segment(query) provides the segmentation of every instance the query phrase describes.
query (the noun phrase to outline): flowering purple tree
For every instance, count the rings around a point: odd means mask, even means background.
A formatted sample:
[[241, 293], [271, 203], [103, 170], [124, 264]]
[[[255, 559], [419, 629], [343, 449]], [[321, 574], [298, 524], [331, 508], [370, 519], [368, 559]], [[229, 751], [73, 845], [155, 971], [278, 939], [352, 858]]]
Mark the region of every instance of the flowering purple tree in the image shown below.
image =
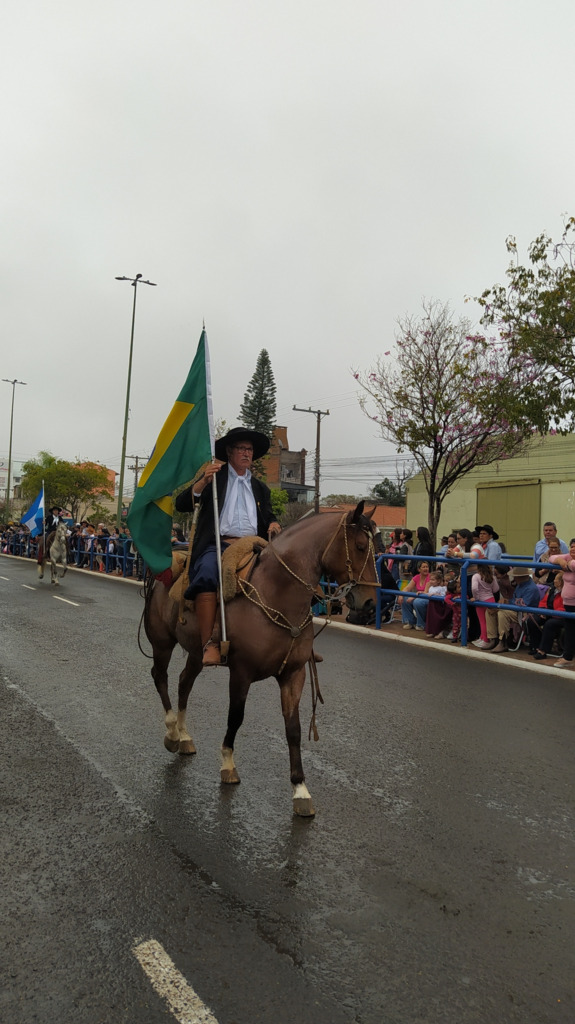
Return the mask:
[[473, 468], [497, 462], [523, 452], [533, 439], [533, 428], [528, 415], [515, 415], [513, 427], [507, 420], [506, 409], [511, 403], [516, 411], [516, 396], [536, 375], [532, 361], [522, 355], [514, 356], [506, 345], [472, 333], [470, 322], [463, 318], [455, 322], [448, 305], [433, 301], [423, 302], [423, 316], [400, 319], [396, 340], [397, 353], [395, 361], [388, 350], [371, 371], [353, 373], [365, 393], [359, 398], [363, 410], [379, 427], [384, 438], [396, 444], [399, 452], [409, 451], [423, 476], [428, 494], [428, 526], [434, 545], [443, 501], [459, 480]]

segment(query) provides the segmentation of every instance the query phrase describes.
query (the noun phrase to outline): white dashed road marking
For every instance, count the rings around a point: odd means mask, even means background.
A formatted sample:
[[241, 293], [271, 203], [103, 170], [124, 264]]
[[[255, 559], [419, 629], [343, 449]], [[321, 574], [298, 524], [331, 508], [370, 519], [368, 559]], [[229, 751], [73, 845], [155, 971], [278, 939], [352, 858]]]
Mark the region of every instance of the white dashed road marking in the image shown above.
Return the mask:
[[133, 948], [133, 952], [157, 993], [165, 1000], [179, 1024], [218, 1024], [217, 1020], [177, 969], [161, 945], [156, 940], [149, 940], [140, 943]]
[[35, 590], [38, 588], [31, 586], [24, 584], [21, 586], [26, 589]]
[[57, 595], [53, 595], [54, 599], [56, 599], [74, 606], [79, 608], [79, 603], [66, 599]]
[[9, 577], [0, 576], [0, 579], [7, 581], [11, 580], [10, 579]]

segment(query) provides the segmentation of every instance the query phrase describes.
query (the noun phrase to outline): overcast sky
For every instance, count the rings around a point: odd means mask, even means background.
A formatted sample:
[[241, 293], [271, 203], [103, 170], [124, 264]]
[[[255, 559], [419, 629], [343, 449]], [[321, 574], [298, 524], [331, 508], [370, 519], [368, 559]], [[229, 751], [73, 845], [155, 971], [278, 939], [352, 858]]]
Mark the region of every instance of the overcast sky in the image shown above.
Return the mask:
[[[514, 234], [523, 249], [541, 230], [560, 235], [563, 213], [575, 214], [575, 138], [573, 130], [575, 7], [572, 0], [416, 0], [403, 4], [379, 0], [100, 0], [92, 5], [78, 0], [29, 0], [3, 9], [0, 70], [2, 100], [1, 376], [28, 382], [16, 390], [12, 458], [29, 459], [45, 448], [60, 458], [94, 460], [120, 471], [133, 290], [114, 276], [141, 273], [158, 287], [138, 289], [128, 453], [147, 457], [187, 374], [205, 320], [211, 353], [215, 416], [234, 426], [261, 348], [268, 349], [277, 386], [277, 420], [288, 427], [289, 447], [315, 449], [315, 417], [291, 411], [293, 405], [331, 411], [322, 422], [322, 493], [361, 493], [394, 470], [394, 452], [358, 408], [352, 368], [364, 370], [392, 345], [398, 316], [419, 312], [423, 296], [450, 302], [456, 313], [478, 320], [479, 308], [463, 300], [505, 277], [505, 236]], [[11, 387], [0, 384], [0, 458], [8, 455]]]

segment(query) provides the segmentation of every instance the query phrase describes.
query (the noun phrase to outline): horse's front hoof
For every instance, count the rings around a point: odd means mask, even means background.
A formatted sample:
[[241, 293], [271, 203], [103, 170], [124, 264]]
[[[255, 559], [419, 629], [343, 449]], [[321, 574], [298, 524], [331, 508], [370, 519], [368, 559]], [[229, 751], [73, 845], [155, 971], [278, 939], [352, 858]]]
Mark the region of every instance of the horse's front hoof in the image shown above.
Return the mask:
[[164, 745], [167, 750], [171, 753], [177, 753], [180, 748], [180, 744], [178, 739], [172, 739], [166, 735], [164, 738]]
[[294, 814], [304, 817], [313, 817], [315, 814], [310, 794], [304, 781], [293, 785], [293, 806]]
[[293, 799], [293, 810], [295, 815], [309, 818], [315, 816], [315, 811], [312, 804], [311, 798], [302, 797]]
[[220, 774], [221, 776], [221, 784], [237, 784], [241, 781], [239, 776], [235, 767], [221, 770]]
[[192, 755], [197, 753], [193, 740], [189, 739], [190, 740], [181, 740], [178, 745], [177, 749], [179, 754], [186, 755]]

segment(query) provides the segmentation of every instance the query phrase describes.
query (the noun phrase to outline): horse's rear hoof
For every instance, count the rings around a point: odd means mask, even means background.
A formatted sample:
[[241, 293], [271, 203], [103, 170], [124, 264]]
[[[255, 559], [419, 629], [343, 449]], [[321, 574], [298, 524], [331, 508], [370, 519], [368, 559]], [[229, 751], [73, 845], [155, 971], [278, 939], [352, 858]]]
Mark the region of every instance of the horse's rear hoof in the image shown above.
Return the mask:
[[171, 753], [175, 753], [179, 752], [180, 744], [178, 739], [174, 740], [165, 735], [164, 740], [164, 745], [167, 750]]
[[240, 782], [240, 778], [235, 767], [227, 769], [221, 769], [220, 773], [221, 777], [221, 784], [237, 784]]
[[311, 817], [315, 816], [315, 811], [312, 804], [311, 798], [302, 797], [293, 799], [293, 806], [294, 814], [304, 817]]
[[177, 747], [179, 754], [184, 755], [192, 755], [197, 753], [193, 740], [184, 740], [180, 741]]

